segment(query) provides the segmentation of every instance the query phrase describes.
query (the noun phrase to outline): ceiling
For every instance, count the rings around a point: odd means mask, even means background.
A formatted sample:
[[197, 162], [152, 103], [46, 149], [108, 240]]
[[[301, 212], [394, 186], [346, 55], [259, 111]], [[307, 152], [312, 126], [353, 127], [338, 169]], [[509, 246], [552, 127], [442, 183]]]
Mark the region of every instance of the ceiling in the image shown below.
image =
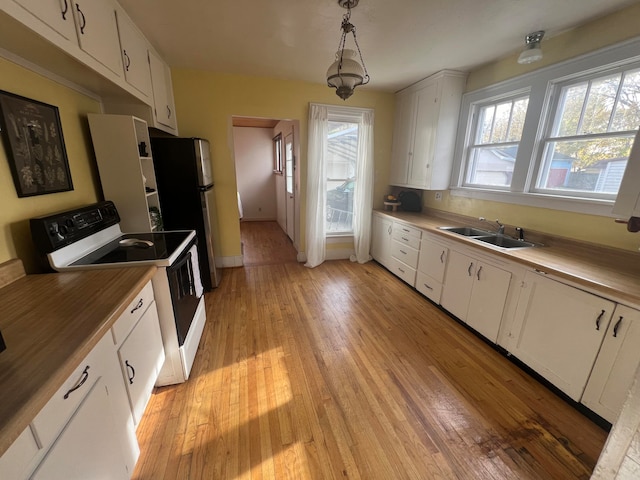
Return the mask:
[[[637, 2], [633, 0], [362, 0], [352, 11], [351, 22], [356, 26], [358, 39], [371, 80], [367, 88], [396, 91], [442, 69], [467, 70], [523, 49], [525, 35], [536, 30], [546, 30], [546, 38]], [[341, 32], [340, 25], [345, 10], [334, 0], [191, 0], [184, 2], [173, 0], [118, 0], [171, 67], [187, 68], [324, 83], [327, 68], [333, 62]], [[347, 47], [353, 47], [352, 39], [348, 39]]]

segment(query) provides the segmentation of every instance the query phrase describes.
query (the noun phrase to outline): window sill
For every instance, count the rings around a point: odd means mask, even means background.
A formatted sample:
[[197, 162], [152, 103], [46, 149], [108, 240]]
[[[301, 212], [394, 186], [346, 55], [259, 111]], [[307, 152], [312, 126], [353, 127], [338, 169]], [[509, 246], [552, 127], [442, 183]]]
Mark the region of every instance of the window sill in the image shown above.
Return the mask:
[[337, 244], [344, 243], [353, 239], [353, 232], [347, 232], [341, 233], [337, 232], [335, 233], [327, 233], [325, 237], [326, 239], [326, 244]]
[[477, 189], [466, 187], [452, 187], [450, 191], [452, 196], [484, 200], [549, 209], [565, 211], [584, 214], [613, 217], [612, 210], [614, 202], [607, 200], [601, 200], [563, 197], [544, 194], [496, 191], [481, 189]]

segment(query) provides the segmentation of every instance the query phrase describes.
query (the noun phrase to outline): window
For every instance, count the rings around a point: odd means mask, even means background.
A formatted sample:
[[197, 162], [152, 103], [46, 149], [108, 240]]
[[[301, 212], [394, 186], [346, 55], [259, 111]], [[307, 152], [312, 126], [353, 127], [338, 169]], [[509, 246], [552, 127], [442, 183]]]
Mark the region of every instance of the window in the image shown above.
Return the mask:
[[356, 180], [356, 173], [359, 133], [359, 124], [354, 122], [341, 120], [329, 115], [327, 142], [326, 169], [326, 186], [327, 190], [326, 199], [326, 217], [327, 225], [325, 230], [329, 233], [350, 233], [353, 229], [353, 196]]
[[464, 95], [456, 144], [456, 158], [452, 178], [452, 195], [592, 214], [609, 215], [620, 185], [634, 138], [640, 124], [640, 41], [635, 39], [520, 76]]
[[519, 143], [521, 138], [528, 105], [528, 95], [511, 99], [503, 99], [496, 102], [476, 107], [475, 123], [474, 128], [475, 132], [473, 144], [468, 147], [468, 157], [465, 184], [477, 186], [491, 186], [499, 188], [509, 188], [511, 184]]
[[564, 83], [554, 87], [559, 91], [549, 134], [543, 141], [542, 163], [536, 184], [536, 191], [560, 192], [565, 195], [575, 195], [608, 198], [614, 198], [618, 191], [636, 131], [640, 122], [640, 69], [611, 73], [593, 78]]
[[274, 173], [281, 174], [283, 173], [282, 148], [282, 136], [283, 135], [279, 134], [273, 138], [274, 158], [274, 170], [273, 168]]

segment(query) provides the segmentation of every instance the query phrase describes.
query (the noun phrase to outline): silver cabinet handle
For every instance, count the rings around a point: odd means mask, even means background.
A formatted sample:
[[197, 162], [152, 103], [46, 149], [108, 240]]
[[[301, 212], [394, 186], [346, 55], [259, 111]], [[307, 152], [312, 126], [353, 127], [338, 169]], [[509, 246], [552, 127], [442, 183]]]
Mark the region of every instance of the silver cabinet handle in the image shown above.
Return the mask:
[[405, 255], [406, 255], [408, 254], [404, 251], [402, 250], [398, 250], [401, 251], [399, 252]]
[[428, 285], [425, 283], [422, 284], [429, 290], [433, 291], [433, 288]]
[[440, 259], [441, 263], [444, 263], [445, 250], [443, 250], [440, 256]]

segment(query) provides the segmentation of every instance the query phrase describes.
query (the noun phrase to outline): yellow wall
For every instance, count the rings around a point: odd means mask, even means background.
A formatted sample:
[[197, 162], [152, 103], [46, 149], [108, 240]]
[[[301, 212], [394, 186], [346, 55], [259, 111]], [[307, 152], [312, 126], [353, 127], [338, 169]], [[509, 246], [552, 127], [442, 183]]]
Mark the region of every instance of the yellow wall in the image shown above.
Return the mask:
[[0, 148], [0, 263], [18, 257], [23, 261], [28, 272], [32, 273], [42, 270], [31, 241], [28, 219], [34, 217], [90, 203], [97, 201], [100, 190], [91, 146], [86, 114], [90, 112], [100, 112], [100, 106], [98, 102], [8, 61], [0, 58], [0, 89], [56, 106], [59, 110], [74, 190], [70, 191], [22, 198], [17, 196], [3, 143]]
[[[449, 192], [444, 192], [442, 202], [436, 202], [433, 193], [425, 192], [424, 199], [425, 205], [432, 208], [474, 217], [481, 216], [492, 219], [498, 218], [505, 223], [556, 235], [629, 250], [637, 251], [640, 244], [640, 236], [628, 233], [624, 225], [614, 224], [613, 219], [594, 215], [578, 214], [541, 208], [530, 207], [490, 201], [482, 201], [449, 195]], [[484, 66], [470, 73], [467, 83], [467, 91], [471, 91], [610, 45], [635, 37], [640, 35], [640, 3], [633, 6], [542, 42], [544, 58], [539, 62], [528, 65], [519, 65], [516, 61], [519, 51], [510, 56]]]
[[196, 136], [209, 139], [211, 143], [213, 171], [221, 234], [221, 248], [223, 256], [240, 256], [240, 234], [236, 203], [236, 183], [231, 120], [232, 116], [258, 117], [281, 119], [296, 119], [300, 121], [301, 215], [301, 235], [300, 248], [304, 251], [305, 199], [306, 193], [308, 109], [309, 102], [371, 108], [375, 109], [375, 205], [381, 208], [383, 195], [387, 188], [393, 122], [394, 96], [390, 93], [383, 93], [359, 88], [346, 103], [335, 96], [335, 91], [322, 84], [216, 73], [184, 69], [172, 69], [172, 77], [180, 136]]

